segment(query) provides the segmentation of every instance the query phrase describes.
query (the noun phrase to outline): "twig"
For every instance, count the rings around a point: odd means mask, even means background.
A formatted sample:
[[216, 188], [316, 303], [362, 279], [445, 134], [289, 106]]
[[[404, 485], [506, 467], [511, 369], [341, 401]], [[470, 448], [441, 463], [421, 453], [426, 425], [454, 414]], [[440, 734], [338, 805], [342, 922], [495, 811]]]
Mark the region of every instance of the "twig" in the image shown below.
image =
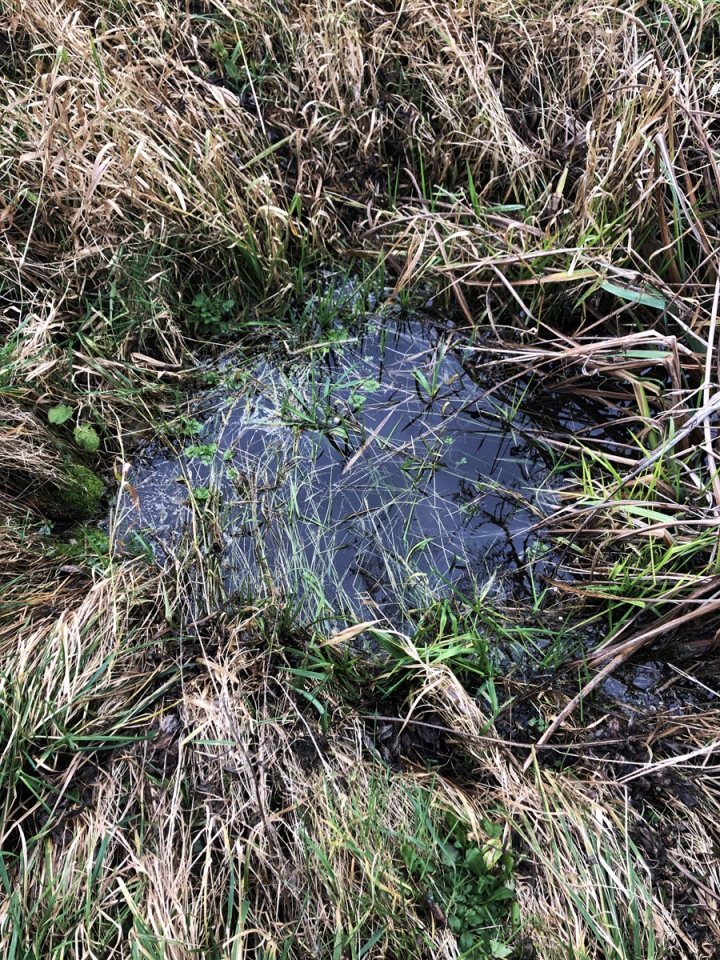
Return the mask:
[[620, 778], [619, 782], [624, 783], [653, 773], [671, 766], [677, 766], [687, 761], [702, 756], [709, 756], [720, 748], [720, 740], [715, 740], [710, 744], [685, 754], [675, 757], [670, 757], [654, 763], [647, 764], [639, 769]]
[[383, 419], [379, 425], [374, 429], [361, 446], [351, 458], [342, 470], [342, 475], [348, 473], [357, 461], [376, 438], [397, 408], [392, 408]]
[[409, 724], [446, 733], [453, 736], [485, 742], [494, 745], [510, 747], [529, 750], [538, 747], [559, 752], [625, 743], [629, 739], [640, 739], [629, 737], [589, 741], [581, 741], [570, 744], [549, 744], [527, 743], [460, 731], [441, 725], [428, 723], [410, 718], [402, 718], [370, 714], [359, 714], [361, 718], [384, 722], [401, 724], [404, 726]]
[[[598, 672], [566, 706], [543, 734], [535, 746], [539, 747], [545, 744], [563, 722], [590, 693], [608, 676], [619, 666], [650, 639], [664, 632], [710, 611], [720, 608], [720, 600], [716, 600], [675, 619], [645, 631], [619, 645], [615, 648], [616, 654], [610, 662]], [[527, 770], [532, 758], [529, 758], [522, 770]], [[606, 650], [606, 655], [612, 655]]]
[[566, 706], [543, 734], [533, 748], [522, 769], [525, 773], [533, 761], [535, 750], [544, 746], [549, 739], [568, 716], [572, 713], [582, 700], [586, 696], [593, 690], [618, 666], [631, 654], [627, 653], [617, 656], [598, 672]]
[[[713, 355], [715, 350], [716, 326], [720, 293], [720, 272], [717, 272], [715, 288], [709, 328], [704, 381], [702, 388], [705, 406], [709, 403]], [[716, 510], [720, 508], [720, 481], [713, 449], [712, 434], [709, 420], [705, 419], [704, 427], [705, 449], [709, 472], [712, 484]]]
[[688, 879], [696, 886], [711, 897], [717, 902], [720, 898], [718, 892], [713, 890], [707, 886], [688, 870], [671, 854], [666, 849], [665, 855], [670, 862]]

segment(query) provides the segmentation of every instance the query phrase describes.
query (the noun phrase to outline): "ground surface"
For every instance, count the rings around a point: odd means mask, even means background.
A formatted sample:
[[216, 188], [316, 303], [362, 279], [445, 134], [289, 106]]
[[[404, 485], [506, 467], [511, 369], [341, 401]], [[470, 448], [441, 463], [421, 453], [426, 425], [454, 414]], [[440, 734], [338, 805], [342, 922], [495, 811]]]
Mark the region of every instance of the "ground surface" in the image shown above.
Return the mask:
[[[469, 957], [711, 957], [719, 952], [715, 665], [720, 609], [717, 538], [720, 485], [717, 468], [720, 145], [717, 5], [688, 2], [626, 4], [378, 2], [156, 2], [6, 0], [0, 20], [0, 583], [0, 951], [11, 958]], [[478, 578], [472, 590], [424, 593], [395, 625], [314, 616], [268, 576], [229, 591], [211, 484], [193, 484], [187, 533], [159, 558], [153, 543], [128, 543], [111, 518], [143, 510], [132, 470], [144, 442], [193, 448], [196, 397], [219, 386], [214, 357], [240, 344], [245, 376], [266, 353], [320, 356], [365, 315], [411, 317], [427, 302], [478, 353], [467, 375], [509, 430], [533, 420], [526, 440], [540, 450], [558, 502], [543, 501], [535, 546], [516, 557], [522, 588], [501, 591]], [[437, 390], [430, 366], [414, 377], [420, 398]], [[362, 296], [339, 300], [350, 275]], [[298, 438], [309, 424], [287, 422]]]

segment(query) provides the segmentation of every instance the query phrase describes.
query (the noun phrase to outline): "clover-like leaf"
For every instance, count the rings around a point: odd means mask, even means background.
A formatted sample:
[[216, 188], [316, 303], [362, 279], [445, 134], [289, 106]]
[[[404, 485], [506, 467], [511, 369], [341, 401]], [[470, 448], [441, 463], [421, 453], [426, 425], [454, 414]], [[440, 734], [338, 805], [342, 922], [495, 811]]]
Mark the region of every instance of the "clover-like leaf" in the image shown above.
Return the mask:
[[72, 416], [73, 410], [71, 407], [64, 403], [60, 403], [48, 410], [48, 419], [51, 424], [63, 424]]
[[74, 428], [74, 437], [77, 444], [84, 450], [89, 453], [93, 453], [97, 451], [100, 441], [98, 434], [93, 426], [86, 424], [80, 424]]

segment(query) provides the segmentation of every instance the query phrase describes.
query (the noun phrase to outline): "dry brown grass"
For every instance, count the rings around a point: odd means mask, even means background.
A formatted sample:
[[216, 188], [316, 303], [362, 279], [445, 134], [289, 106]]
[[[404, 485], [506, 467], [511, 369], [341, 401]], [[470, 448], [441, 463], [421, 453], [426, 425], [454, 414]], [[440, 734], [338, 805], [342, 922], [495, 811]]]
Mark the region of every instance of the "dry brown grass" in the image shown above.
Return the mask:
[[33, 482], [38, 483], [49, 482], [58, 484], [62, 477], [62, 453], [58, 448], [57, 440], [39, 418], [16, 404], [5, 400], [0, 423], [0, 472], [6, 484], [19, 474], [22, 478], [24, 487]]
[[[36, 614], [2, 655], [0, 690], [4, 721], [3, 887], [0, 893], [0, 934], [7, 957], [14, 947], [29, 956], [134, 957], [330, 956], [339, 947], [357, 952], [379, 932], [366, 957], [457, 957], [457, 944], [443, 917], [430, 911], [424, 887], [403, 866], [402, 844], [420, 838], [419, 797], [427, 815], [442, 831], [443, 811], [453, 811], [481, 849], [513, 851], [522, 926], [514, 944], [533, 943], [537, 956], [705, 956], [702, 938], [687, 932], [686, 904], [712, 937], [717, 936], [715, 907], [719, 879], [710, 864], [717, 830], [701, 805], [683, 806], [680, 824], [669, 838], [647, 818], [610, 760], [591, 761], [559, 773], [539, 762], [523, 774], [521, 753], [476, 732], [487, 729], [486, 718], [449, 669], [410, 662], [414, 688], [410, 723], [425, 715], [446, 726], [455, 761], [446, 773], [432, 774], [406, 761], [394, 771], [378, 758], [371, 726], [324, 685], [314, 688], [332, 719], [323, 731], [315, 710], [301, 705], [288, 658], [256, 614], [222, 622], [223, 646], [211, 653], [197, 637], [176, 638], [162, 614], [169, 598], [157, 604], [159, 583], [128, 568], [98, 579], [53, 622]], [[654, 731], [691, 750], [717, 722], [666, 717]], [[630, 778], [660, 782], [651, 762], [636, 766]], [[681, 872], [656, 868], [661, 845]], [[716, 806], [717, 799], [709, 784], [698, 800]], [[504, 826], [497, 841], [488, 834], [488, 822]], [[670, 790], [657, 804], [679, 804]], [[570, 739], [587, 739], [588, 731], [576, 730]]]
[[[302, 235], [313, 249], [338, 253], [374, 230], [396, 251], [425, 244], [418, 266], [456, 271], [466, 283], [497, 284], [495, 269], [538, 284], [587, 267], [595, 279], [622, 270], [681, 283], [678, 238], [701, 247], [707, 264], [690, 282], [702, 283], [712, 265], [713, 236], [701, 207], [719, 186], [709, 141], [719, 93], [713, 80], [713, 14], [681, 3], [665, 11], [671, 28], [648, 27], [634, 12], [593, 3], [563, 5], [449, 4], [417, 0], [394, 10], [371, 2], [347, 5], [328, 2], [280, 7], [272, 2], [184, 7], [12, 4], [5, 52], [5, 120], [4, 269], [28, 290], [39, 290], [56, 327], [77, 310], [82, 291], [112, 275], [119, 252], [156, 250], [188, 255], [167, 267], [174, 283], [184, 283], [222, 250], [234, 247], [254, 289], [276, 292], [288, 278], [287, 262]], [[509, 214], [478, 213], [467, 205], [469, 168], [482, 209], [499, 202], [521, 205]]]

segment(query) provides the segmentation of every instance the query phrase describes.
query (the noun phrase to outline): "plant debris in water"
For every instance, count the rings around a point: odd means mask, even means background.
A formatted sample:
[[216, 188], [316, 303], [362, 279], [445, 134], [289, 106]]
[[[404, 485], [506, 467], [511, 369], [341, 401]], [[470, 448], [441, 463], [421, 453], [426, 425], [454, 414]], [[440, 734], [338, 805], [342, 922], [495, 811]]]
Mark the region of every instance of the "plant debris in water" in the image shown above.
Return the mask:
[[222, 385], [199, 398], [190, 418], [192, 437], [167, 446], [152, 445], [138, 456], [129, 479], [137, 498], [120, 500], [114, 535], [126, 550], [141, 537], [161, 560], [174, 554], [202, 528], [206, 547], [218, 555], [225, 588], [231, 593], [289, 595], [319, 618], [345, 614], [394, 622], [453, 590], [470, 596], [494, 574], [517, 590], [526, 574], [525, 557], [529, 545], [537, 555], [544, 547], [527, 532], [542, 513], [538, 492], [547, 478], [547, 467], [523, 432], [529, 421], [498, 399], [489, 400], [463, 367], [463, 349], [451, 333], [439, 333], [418, 321], [388, 324], [375, 319], [355, 335], [304, 358], [284, 350], [255, 362], [236, 357], [224, 361], [219, 369]]

